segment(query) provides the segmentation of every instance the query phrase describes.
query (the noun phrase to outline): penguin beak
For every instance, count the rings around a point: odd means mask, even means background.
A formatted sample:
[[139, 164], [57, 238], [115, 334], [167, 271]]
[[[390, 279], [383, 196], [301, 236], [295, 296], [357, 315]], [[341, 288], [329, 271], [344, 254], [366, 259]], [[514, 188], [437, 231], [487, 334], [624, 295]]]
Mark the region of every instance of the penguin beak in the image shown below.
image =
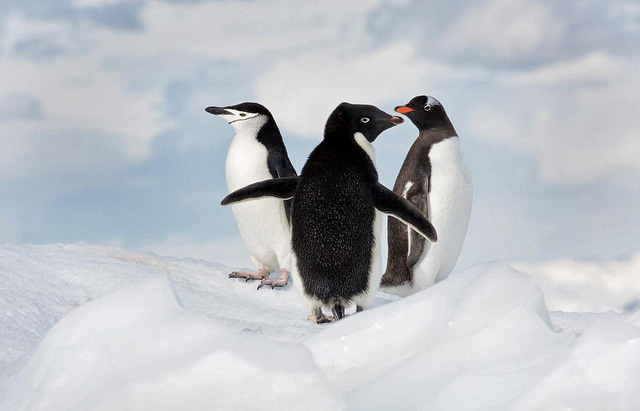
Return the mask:
[[405, 114], [410, 112], [414, 112], [415, 110], [415, 109], [405, 106], [399, 106], [394, 108], [395, 111], [401, 114]]
[[232, 113], [221, 107], [210, 106], [205, 109], [205, 111], [211, 114], [216, 115], [232, 115]]
[[394, 126], [397, 125], [402, 124], [404, 121], [405, 120], [400, 117], [396, 116], [392, 116], [389, 120]]

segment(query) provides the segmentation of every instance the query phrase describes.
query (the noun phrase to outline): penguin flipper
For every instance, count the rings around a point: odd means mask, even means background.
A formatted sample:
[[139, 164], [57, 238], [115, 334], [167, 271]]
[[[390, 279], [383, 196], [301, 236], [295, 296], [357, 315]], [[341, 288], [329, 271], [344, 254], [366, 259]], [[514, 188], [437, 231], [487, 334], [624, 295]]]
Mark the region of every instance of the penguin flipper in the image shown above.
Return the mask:
[[[268, 166], [271, 173], [274, 178], [292, 177], [296, 177], [297, 175], [296, 171], [285, 152], [284, 155], [280, 156], [278, 160], [273, 159], [273, 161], [268, 158]], [[288, 222], [290, 223], [291, 206], [292, 200], [285, 200], [284, 203], [285, 212]]]
[[[414, 184], [408, 191], [406, 194], [406, 199], [416, 206], [424, 215], [427, 219], [429, 218], [428, 205], [428, 188], [423, 185], [425, 184]], [[425, 249], [425, 238], [413, 230], [409, 230], [409, 249], [406, 262], [408, 268], [412, 268], [418, 261], [422, 255]]]
[[437, 241], [437, 232], [433, 226], [416, 206], [407, 200], [388, 189], [379, 183], [372, 186], [372, 197], [375, 208], [382, 212], [390, 215], [394, 217], [417, 232], [417, 233], [433, 242]]
[[299, 177], [294, 177], [276, 178], [254, 183], [239, 189], [229, 194], [222, 200], [221, 205], [227, 205], [244, 201], [256, 199], [263, 197], [274, 197], [287, 200], [292, 198], [295, 192], [298, 183]]
[[[412, 229], [409, 233], [409, 251], [407, 257], [407, 264], [408, 268], [412, 268], [418, 261], [422, 255], [425, 248], [425, 238]], [[426, 209], [426, 201], [420, 201], [416, 206], [422, 211]], [[425, 216], [428, 214], [424, 212]]]

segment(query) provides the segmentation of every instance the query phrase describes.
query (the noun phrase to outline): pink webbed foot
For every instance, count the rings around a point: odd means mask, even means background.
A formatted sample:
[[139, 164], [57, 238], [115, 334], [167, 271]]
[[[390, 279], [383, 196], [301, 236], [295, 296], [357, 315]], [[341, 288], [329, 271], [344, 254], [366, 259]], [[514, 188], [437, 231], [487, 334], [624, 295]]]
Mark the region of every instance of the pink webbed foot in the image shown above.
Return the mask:
[[255, 272], [247, 271], [234, 271], [229, 274], [229, 278], [243, 278], [247, 282], [251, 280], [263, 280], [269, 277], [269, 271], [265, 269], [261, 269]]
[[326, 316], [322, 311], [321, 307], [318, 307], [313, 310], [311, 315], [307, 316], [307, 320], [309, 321], [313, 321], [317, 324], [321, 324], [333, 322], [334, 318], [330, 316]]
[[257, 288], [258, 290], [264, 286], [271, 286], [272, 289], [276, 287], [284, 287], [288, 282], [290, 275], [289, 271], [285, 269], [281, 269], [279, 277], [275, 280], [268, 277], [263, 279], [260, 284]]

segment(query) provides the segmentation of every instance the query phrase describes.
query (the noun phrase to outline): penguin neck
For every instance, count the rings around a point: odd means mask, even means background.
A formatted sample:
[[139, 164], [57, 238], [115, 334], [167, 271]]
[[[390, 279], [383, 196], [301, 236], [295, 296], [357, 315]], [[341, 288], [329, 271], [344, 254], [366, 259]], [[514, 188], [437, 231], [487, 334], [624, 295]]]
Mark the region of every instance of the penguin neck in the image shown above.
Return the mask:
[[447, 124], [440, 125], [423, 129], [420, 129], [419, 135], [419, 139], [426, 142], [429, 146], [440, 142], [448, 138], [458, 136], [452, 124], [447, 120]]
[[372, 161], [373, 165], [377, 168], [375, 150], [373, 146], [362, 133], [356, 132], [354, 135], [354, 139], [357, 144], [362, 148]]
[[280, 132], [275, 122], [272, 118], [268, 118], [265, 122], [260, 128], [255, 136], [256, 140], [268, 148], [272, 149], [276, 149], [286, 154], [286, 149]]

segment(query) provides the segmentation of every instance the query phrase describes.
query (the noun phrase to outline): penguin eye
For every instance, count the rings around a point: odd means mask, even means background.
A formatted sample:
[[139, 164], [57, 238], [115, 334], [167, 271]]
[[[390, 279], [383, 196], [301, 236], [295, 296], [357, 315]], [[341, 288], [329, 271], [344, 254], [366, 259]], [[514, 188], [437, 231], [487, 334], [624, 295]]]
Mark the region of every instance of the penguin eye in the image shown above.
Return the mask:
[[426, 111], [430, 111], [432, 107], [430, 104], [426, 104], [424, 107], [425, 112]]
[[245, 113], [241, 113], [239, 114], [241, 117], [245, 117], [247, 115]]
[[363, 117], [362, 119], [361, 117], [361, 122], [363, 123], [367, 123], [371, 120], [367, 117]]

